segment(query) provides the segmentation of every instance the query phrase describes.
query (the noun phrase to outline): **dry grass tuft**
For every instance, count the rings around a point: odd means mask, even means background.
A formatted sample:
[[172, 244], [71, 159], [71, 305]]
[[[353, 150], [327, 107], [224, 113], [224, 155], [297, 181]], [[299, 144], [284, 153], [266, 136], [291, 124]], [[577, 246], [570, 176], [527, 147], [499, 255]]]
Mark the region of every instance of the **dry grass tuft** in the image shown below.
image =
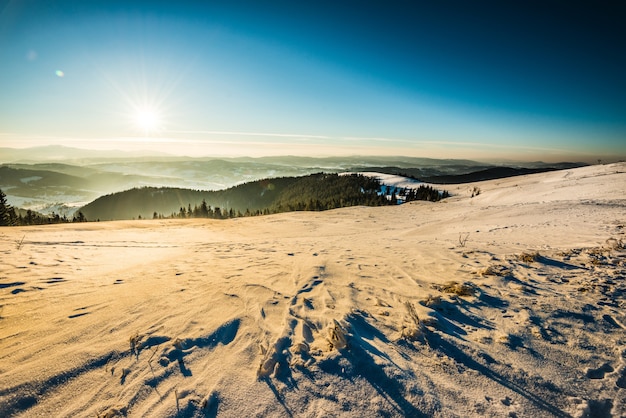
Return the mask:
[[433, 286], [438, 290], [444, 293], [450, 293], [455, 294], [459, 296], [473, 296], [475, 293], [475, 289], [473, 285], [468, 283], [459, 283], [455, 281], [450, 281], [441, 285], [437, 285]]
[[329, 340], [332, 347], [340, 350], [347, 347], [348, 343], [347, 338], [347, 333], [337, 320], [333, 320], [333, 324], [329, 329]]
[[441, 296], [437, 296], [430, 295], [425, 299], [421, 300], [420, 303], [421, 304], [426, 307], [433, 308], [437, 307], [437, 306], [441, 305], [442, 301]]
[[534, 252], [530, 253], [525, 252], [523, 253], [522, 253], [517, 256], [518, 260], [519, 260], [525, 263], [529, 263], [536, 262], [539, 258], [539, 254], [538, 252]]
[[112, 407], [103, 412], [99, 413], [96, 414], [97, 418], [109, 418], [122, 417], [127, 415], [127, 408], [125, 407]]
[[584, 253], [589, 254], [587, 255], [598, 257], [602, 257], [608, 250], [604, 248], [600, 247], [594, 247], [592, 248], [588, 248], [584, 250]]
[[481, 276], [495, 276], [504, 277], [510, 274], [510, 270], [506, 267], [501, 265], [490, 265], [483, 269], [476, 272], [476, 274], [477, 274]]
[[506, 345], [510, 345], [511, 343], [511, 335], [507, 333], [502, 333], [498, 335], [496, 339], [497, 342]]
[[405, 302], [405, 307], [407, 310], [407, 315], [405, 318], [405, 322], [402, 327], [401, 338], [411, 341], [415, 341], [421, 339], [423, 336], [423, 327], [414, 306], [410, 301]]

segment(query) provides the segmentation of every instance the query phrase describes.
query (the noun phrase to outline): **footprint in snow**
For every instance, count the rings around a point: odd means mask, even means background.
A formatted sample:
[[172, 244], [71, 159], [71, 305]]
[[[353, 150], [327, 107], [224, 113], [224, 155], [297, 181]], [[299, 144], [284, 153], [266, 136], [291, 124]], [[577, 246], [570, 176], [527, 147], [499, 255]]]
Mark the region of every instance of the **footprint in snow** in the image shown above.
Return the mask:
[[605, 378], [605, 374], [610, 373], [614, 371], [614, 368], [608, 363], [603, 364], [603, 365], [596, 369], [588, 369], [586, 373], [586, 376], [591, 379], [603, 379]]

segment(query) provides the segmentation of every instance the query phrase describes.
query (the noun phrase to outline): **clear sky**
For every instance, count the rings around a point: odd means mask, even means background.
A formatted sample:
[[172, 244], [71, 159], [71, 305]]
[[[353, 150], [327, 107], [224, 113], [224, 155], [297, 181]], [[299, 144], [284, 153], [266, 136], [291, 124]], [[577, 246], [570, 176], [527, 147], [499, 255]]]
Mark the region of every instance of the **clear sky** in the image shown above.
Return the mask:
[[117, 149], [148, 149], [186, 155], [313, 155], [370, 154], [457, 158], [511, 158], [521, 160], [613, 160], [626, 157], [626, 2], [512, 1], [483, 2], [465, 1], [219, 1], [185, 2], [0, 0], [0, 146], [19, 147], [57, 144], [86, 148]]

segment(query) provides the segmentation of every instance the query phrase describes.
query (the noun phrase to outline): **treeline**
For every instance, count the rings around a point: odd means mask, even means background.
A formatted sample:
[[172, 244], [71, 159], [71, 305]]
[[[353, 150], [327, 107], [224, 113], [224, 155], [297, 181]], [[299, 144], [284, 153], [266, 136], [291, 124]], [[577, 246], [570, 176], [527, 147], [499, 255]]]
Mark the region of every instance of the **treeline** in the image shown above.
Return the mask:
[[440, 191], [430, 186], [422, 185], [415, 189], [401, 189], [397, 192], [397, 196], [401, 198], [406, 202], [422, 200], [420, 201], [430, 201], [434, 202], [446, 198], [450, 196], [448, 191]]
[[[205, 218], [222, 219], [246, 216], [255, 216], [294, 211], [320, 211], [358, 205], [376, 206], [393, 204], [380, 193], [380, 181], [361, 175], [344, 175], [319, 173], [302, 177], [264, 180], [259, 183], [264, 186], [255, 185], [254, 190], [262, 190], [260, 197], [264, 203], [261, 207], [252, 199], [247, 202], [252, 204], [252, 208], [232, 208], [211, 207], [204, 198], [200, 205], [191, 205], [181, 206], [178, 211], [165, 215], [156, 211], [152, 213], [153, 218]], [[242, 185], [232, 189], [249, 192], [249, 188]]]
[[418, 200], [437, 201], [448, 196], [447, 192], [441, 192], [429, 186], [422, 185], [416, 189], [407, 189], [383, 186], [378, 179], [357, 174], [316, 173], [308, 176], [275, 178], [246, 183], [225, 190], [215, 191], [204, 191], [184, 189], [147, 187], [135, 189], [100, 197], [84, 207], [71, 219], [57, 215], [45, 216], [32, 211], [17, 212], [8, 205], [3, 193], [1, 207], [2, 225], [37, 225], [57, 223], [130, 219], [204, 218], [221, 219], [264, 215], [294, 211], [321, 211], [352, 206], [383, 206]]
[[363, 205], [370, 206], [378, 206], [391, 204], [381, 193], [381, 182], [374, 178], [357, 174], [345, 175], [320, 173], [316, 175], [302, 177], [298, 182], [291, 185], [284, 190], [279, 197], [269, 209], [273, 213], [304, 210], [313, 211], [320, 211], [344, 207]]
[[416, 189], [400, 188], [393, 188], [389, 194], [383, 193], [380, 181], [371, 177], [355, 174], [349, 175], [325, 174], [322, 173], [299, 178], [300, 180], [286, 186], [271, 205], [262, 209], [254, 209], [246, 208], [242, 213], [242, 209], [211, 207], [204, 199], [200, 205], [193, 205], [181, 206], [178, 212], [173, 212], [167, 215], [154, 211], [152, 217], [156, 219], [175, 218], [202, 218], [223, 219], [247, 216], [256, 216], [295, 211], [320, 211], [353, 206], [375, 206], [394, 205], [399, 203], [419, 200], [435, 202], [450, 196], [447, 191], [441, 192], [430, 186], [422, 185]]
[[[211, 207], [208, 203], [204, 199], [200, 205], [196, 205], [192, 208], [190, 203], [187, 207], [181, 206], [178, 212], [172, 212], [169, 217], [157, 212], [153, 212], [153, 219], [178, 218], [178, 219], [195, 218], [201, 218], [224, 219], [247, 216], [252, 216], [253, 214], [248, 210], [244, 214], [231, 208], [231, 209], [222, 211], [221, 207]], [[263, 214], [258, 211], [255, 211], [254, 215], [258, 215]]]
[[55, 224], [75, 222], [86, 222], [87, 220], [82, 212], [78, 212], [74, 217], [70, 218], [53, 213], [49, 216], [30, 210], [17, 209], [8, 204], [5, 193], [0, 189], [0, 226], [17, 226], [40, 225]]

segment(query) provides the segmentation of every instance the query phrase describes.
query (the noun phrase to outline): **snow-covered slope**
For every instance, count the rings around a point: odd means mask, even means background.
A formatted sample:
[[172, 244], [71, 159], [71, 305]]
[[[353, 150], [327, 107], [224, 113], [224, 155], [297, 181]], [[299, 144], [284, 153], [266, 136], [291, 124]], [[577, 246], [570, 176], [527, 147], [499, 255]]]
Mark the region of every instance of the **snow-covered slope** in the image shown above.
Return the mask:
[[626, 416], [626, 195], [626, 164], [612, 164], [448, 187], [455, 196], [437, 203], [419, 202], [390, 207], [357, 207], [319, 213], [294, 213], [224, 221], [194, 220], [115, 222], [0, 229], [0, 416], [343, 416], [517, 416]]

